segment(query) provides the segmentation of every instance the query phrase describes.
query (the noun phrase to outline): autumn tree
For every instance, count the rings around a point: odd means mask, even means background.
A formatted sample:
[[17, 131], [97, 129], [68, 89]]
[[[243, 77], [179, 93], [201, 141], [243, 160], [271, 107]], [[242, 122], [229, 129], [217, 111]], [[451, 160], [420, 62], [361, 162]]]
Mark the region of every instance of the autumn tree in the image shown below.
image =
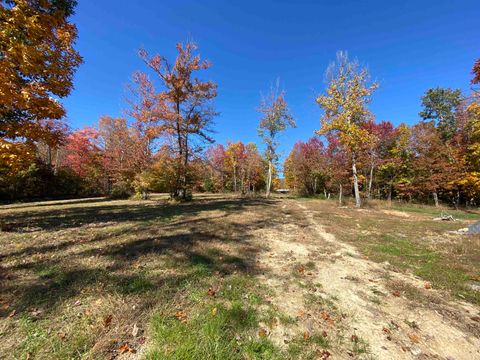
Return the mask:
[[241, 189], [243, 193], [244, 189], [243, 186], [244, 184], [245, 168], [246, 150], [245, 145], [240, 141], [236, 142], [228, 142], [227, 147], [225, 151], [225, 163], [227, 171], [231, 170], [233, 191], [237, 193], [238, 187], [237, 188], [238, 177], [241, 181]]
[[456, 130], [456, 120], [455, 113], [462, 100], [461, 89], [440, 88], [436, 88], [428, 89], [422, 99], [421, 97], [423, 109], [419, 114], [423, 120], [434, 120], [443, 141], [445, 142], [452, 138]]
[[150, 162], [150, 156], [145, 149], [142, 137], [138, 134], [137, 129], [128, 126], [126, 118], [113, 118], [109, 116], [102, 116], [99, 121], [99, 139], [103, 152], [103, 165], [111, 187], [113, 186], [112, 190], [121, 187], [128, 193], [128, 189], [132, 190], [132, 183], [136, 175], [144, 171]]
[[210, 171], [210, 175], [209, 182], [212, 184], [208, 186], [210, 191], [224, 191], [226, 183], [226, 175], [227, 171], [225, 162], [226, 152], [224, 145], [220, 144], [217, 144], [208, 148], [206, 152], [206, 160], [208, 163]]
[[145, 74], [137, 73], [134, 77], [135, 84], [141, 89], [140, 96], [139, 108], [134, 110], [140, 115], [136, 119], [156, 125], [152, 129], [155, 137], [163, 137], [170, 141], [172, 151], [176, 154], [175, 186], [172, 192], [173, 196], [186, 199], [190, 187], [188, 166], [193, 154], [201, 150], [201, 144], [205, 142], [210, 143], [214, 141], [209, 134], [211, 130], [212, 120], [216, 114], [211, 103], [216, 96], [216, 85], [211, 81], [204, 81], [198, 78], [196, 74], [201, 70], [209, 69], [210, 65], [209, 61], [202, 61], [199, 55], [195, 55], [196, 45], [191, 42], [176, 45], [178, 54], [174, 62], [170, 62], [167, 58], [159, 54], [151, 56], [144, 50], [140, 50], [140, 56], [154, 73], [162, 89], [157, 93], [153, 82]]
[[297, 142], [292, 149], [284, 164], [284, 174], [287, 186], [291, 187], [298, 192], [307, 195], [315, 195], [321, 186], [325, 185], [326, 175], [326, 171], [325, 167], [326, 163], [324, 145], [318, 137], [311, 137], [306, 143], [301, 141]]
[[323, 135], [331, 133], [337, 133], [340, 141], [347, 148], [351, 155], [351, 165], [355, 197], [356, 203], [356, 207], [361, 207], [361, 202], [357, 171], [357, 155], [365, 141], [369, 141], [369, 135], [363, 126], [370, 114], [367, 105], [370, 102], [372, 94], [378, 87], [376, 83], [370, 84], [368, 70], [360, 67], [357, 61], [350, 61], [345, 52], [337, 52], [337, 61], [329, 65], [327, 72], [327, 84], [326, 94], [319, 96], [316, 100], [324, 112], [321, 118], [321, 128], [316, 133]]
[[365, 130], [369, 133], [369, 141], [364, 142], [364, 150], [368, 158], [367, 162], [368, 168], [366, 171], [368, 173], [367, 196], [369, 200], [372, 196], [372, 188], [375, 175], [375, 171], [384, 161], [387, 155], [388, 151], [391, 147], [394, 140], [395, 130], [393, 124], [389, 121], [383, 121], [377, 124], [372, 118], [363, 125]]
[[405, 124], [401, 124], [394, 130], [393, 141], [387, 149], [383, 157], [382, 162], [378, 169], [380, 181], [382, 183], [384, 192], [388, 201], [391, 202], [394, 189], [401, 191], [411, 182], [410, 174], [411, 170], [411, 157], [412, 157], [410, 145], [411, 130], [409, 126]]
[[266, 185], [266, 197], [269, 197], [271, 191], [274, 167], [274, 162], [278, 161], [277, 147], [278, 149], [278, 135], [284, 131], [289, 127], [296, 127], [295, 119], [291, 114], [285, 99], [285, 91], [279, 91], [279, 83], [277, 80], [277, 85], [275, 89], [273, 87], [268, 94], [262, 98], [260, 105], [259, 110], [262, 115], [258, 129], [259, 135], [266, 146], [265, 155], [268, 165]]
[[255, 143], [250, 143], [246, 145], [245, 162], [245, 175], [246, 179], [245, 181], [246, 187], [248, 192], [252, 191], [255, 193], [256, 189], [259, 189], [264, 186], [265, 182], [264, 170], [265, 166], [264, 160], [261, 156]]
[[58, 1], [48, 0], [0, 0], [0, 21], [2, 25], [0, 32], [0, 135], [9, 138], [28, 138], [37, 140], [36, 128], [40, 126], [38, 122], [44, 119], [61, 119], [65, 114], [65, 110], [57, 99], [65, 97], [69, 94], [73, 86], [73, 74], [83, 60], [73, 46], [77, 36], [76, 27], [67, 20], [72, 15], [77, 2], [73, 0]]
[[477, 85], [480, 84], [480, 59], [477, 59], [474, 64], [473, 68], [472, 69], [472, 73], [474, 76], [471, 81], [472, 86], [473, 85]]

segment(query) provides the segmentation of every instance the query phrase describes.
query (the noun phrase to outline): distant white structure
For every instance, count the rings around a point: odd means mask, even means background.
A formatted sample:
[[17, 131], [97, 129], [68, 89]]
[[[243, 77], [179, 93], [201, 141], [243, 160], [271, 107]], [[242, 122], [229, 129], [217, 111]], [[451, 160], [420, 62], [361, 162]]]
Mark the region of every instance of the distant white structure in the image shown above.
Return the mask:
[[288, 193], [291, 191], [288, 189], [276, 189], [278, 190], [274, 190], [278, 193], [282, 193], [283, 194]]

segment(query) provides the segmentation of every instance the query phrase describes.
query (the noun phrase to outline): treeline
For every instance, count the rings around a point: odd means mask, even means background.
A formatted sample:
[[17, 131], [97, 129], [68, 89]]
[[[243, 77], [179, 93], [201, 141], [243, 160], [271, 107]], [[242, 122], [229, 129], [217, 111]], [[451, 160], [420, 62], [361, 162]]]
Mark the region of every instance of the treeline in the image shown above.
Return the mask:
[[[71, 131], [64, 120], [66, 113], [59, 99], [68, 96], [73, 86], [73, 75], [83, 59], [74, 48], [77, 30], [69, 21], [77, 1], [41, 1], [11, 0], [0, 6], [0, 19], [4, 28], [0, 35], [0, 198], [12, 200], [21, 198], [102, 195], [147, 198], [149, 191], [168, 192], [172, 198], [188, 200], [193, 191], [232, 191], [246, 194], [264, 190], [268, 197], [272, 188], [280, 186], [278, 175], [278, 141], [280, 133], [297, 124], [278, 85], [262, 98], [258, 109], [261, 115], [257, 131], [265, 149], [261, 154], [256, 145], [235, 142], [215, 146], [212, 134], [213, 120], [217, 115], [212, 103], [217, 95], [217, 84], [201, 77], [210, 67], [210, 62], [200, 59], [195, 43], [177, 44], [177, 57], [172, 61], [159, 54], [151, 55], [142, 48], [138, 54], [145, 64], [145, 70], [133, 73], [125, 118], [102, 117], [97, 126]], [[335, 62], [328, 66], [326, 90], [316, 100], [322, 112], [316, 137], [296, 144], [283, 165], [286, 183], [292, 190], [305, 195], [354, 195], [357, 207], [366, 199], [374, 198], [445, 202], [455, 205], [477, 205], [480, 201], [480, 94], [474, 90], [467, 98], [458, 90], [438, 88], [428, 90], [422, 99], [421, 121], [411, 126], [403, 124], [395, 126], [389, 121], [377, 122], [367, 106], [379, 84], [371, 82], [367, 70], [340, 51]], [[474, 63], [472, 85], [480, 84], [480, 59]]]
[[[407, 201], [415, 201], [438, 204], [440, 200], [454, 206], [466, 205], [477, 206], [480, 202], [480, 106], [469, 99], [462, 102], [455, 113], [454, 131], [449, 133], [448, 137], [442, 138], [442, 129], [433, 121], [422, 121], [412, 126], [401, 124], [396, 127], [389, 121], [376, 123], [371, 120], [362, 125], [368, 134], [368, 139], [357, 152], [357, 162], [358, 180], [362, 199], [383, 199], [390, 200], [394, 198]], [[354, 195], [351, 167], [351, 152], [342, 144], [337, 135], [329, 135], [324, 143], [318, 135], [305, 142], [297, 141], [284, 163], [284, 173], [287, 186], [300, 194], [309, 196], [321, 194], [326, 197], [337, 196], [342, 203], [342, 195]]]

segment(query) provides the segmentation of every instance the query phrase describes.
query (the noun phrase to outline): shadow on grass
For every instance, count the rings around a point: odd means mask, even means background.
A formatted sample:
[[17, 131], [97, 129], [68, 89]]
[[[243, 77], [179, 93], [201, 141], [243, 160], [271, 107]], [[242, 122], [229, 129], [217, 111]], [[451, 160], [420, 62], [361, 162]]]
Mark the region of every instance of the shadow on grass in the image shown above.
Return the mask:
[[12, 231], [22, 231], [26, 228], [32, 228], [40, 230], [57, 230], [78, 227], [87, 224], [91, 224], [107, 222], [114, 222], [118, 223], [127, 222], [159, 220], [166, 221], [178, 215], [194, 215], [202, 211], [219, 210], [241, 210], [246, 203], [250, 206], [268, 204], [268, 200], [252, 200], [222, 199], [224, 200], [204, 201], [193, 201], [192, 203], [176, 204], [165, 204], [148, 202], [144, 204], [140, 203], [136, 203], [129, 205], [112, 201], [108, 205], [92, 206], [87, 205], [97, 203], [100, 201], [86, 202], [87, 206], [57, 209], [50, 210], [32, 213], [27, 211], [7, 214], [2, 216], [2, 221], [12, 223]]
[[[254, 230], [278, 224], [280, 220], [270, 215], [267, 221], [260, 219], [246, 223], [237, 223], [228, 219], [229, 214], [256, 206], [264, 206], [267, 211], [272, 201], [221, 199], [216, 200], [174, 205], [163, 204], [159, 205], [144, 204], [87, 206], [79, 208], [50, 210], [31, 216], [28, 212], [13, 215], [16, 222], [28, 224], [49, 231], [61, 228], [74, 228], [80, 223], [97, 223], [111, 221], [118, 223], [134, 221], [139, 223], [121, 230], [121, 238], [114, 238], [119, 234], [98, 234], [81, 245], [101, 243], [97, 247], [79, 246], [78, 239], [70, 238], [56, 245], [43, 244], [0, 255], [8, 260], [24, 259], [1, 269], [0, 294], [5, 294], [12, 308], [21, 313], [35, 307], [41, 307], [47, 313], [55, 311], [56, 306], [87, 291], [127, 294], [146, 294], [156, 292], [177, 292], [184, 282], [199, 281], [215, 274], [256, 273], [256, 253], [260, 250], [247, 245]], [[149, 273], [134, 267], [138, 260], [147, 260], [164, 255], [173, 262], [167, 267], [179, 271]], [[222, 243], [234, 242], [241, 255], [236, 255], [207, 246], [211, 242]], [[224, 214], [214, 217], [194, 217], [201, 212], [219, 210]], [[9, 310], [1, 309], [0, 316], [7, 316]], [[75, 250], [62, 258], [61, 253], [68, 250]], [[176, 221], [171, 220], [178, 215], [186, 215]], [[224, 226], [229, 232], [219, 231], [219, 226]], [[102, 267], [97, 264], [109, 264]]]

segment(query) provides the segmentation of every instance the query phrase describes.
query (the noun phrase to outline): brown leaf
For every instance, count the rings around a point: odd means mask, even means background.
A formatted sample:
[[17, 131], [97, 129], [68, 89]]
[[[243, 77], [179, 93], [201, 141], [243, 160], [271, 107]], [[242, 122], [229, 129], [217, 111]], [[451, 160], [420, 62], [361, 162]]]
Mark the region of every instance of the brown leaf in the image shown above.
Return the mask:
[[320, 315], [322, 319], [326, 321], [330, 320], [330, 314], [326, 311], [324, 310], [320, 312]]
[[429, 282], [425, 282], [424, 287], [426, 289], [430, 289], [432, 288], [432, 284]]
[[301, 274], [303, 274], [305, 272], [305, 268], [302, 264], [301, 266], [297, 268], [297, 271]]
[[113, 317], [110, 313], [109, 315], [105, 316], [103, 320], [104, 327], [109, 327], [111, 324]]
[[392, 295], [396, 297], [400, 297], [401, 295], [400, 291], [396, 290], [392, 292]]
[[11, 318], [16, 315], [16, 310], [14, 310], [16, 309], [12, 310], [8, 316], [10, 318]]
[[386, 327], [385, 328], [384, 326], [382, 331], [387, 334], [390, 334], [391, 332], [391, 330]]
[[358, 340], [358, 336], [354, 334], [354, 335], [351, 336], [351, 341], [357, 343], [359, 339]]
[[215, 297], [216, 292], [213, 288], [209, 288], [207, 293], [208, 295], [213, 297], [214, 295]]
[[66, 338], [66, 334], [63, 332], [59, 332], [58, 335], [61, 340], [64, 340]]
[[412, 334], [408, 334], [408, 336], [412, 343], [417, 343], [419, 342], [419, 338], [416, 334], [410, 333]]
[[267, 335], [267, 330], [263, 328], [261, 328], [258, 333], [260, 337], [266, 337]]
[[136, 350], [131, 347], [126, 343], [121, 346], [120, 346], [118, 350], [120, 354], [123, 354], [128, 352], [132, 353], [136, 353]]
[[309, 331], [304, 331], [303, 336], [304, 340], [308, 340], [310, 338], [310, 334]]
[[322, 337], [327, 337], [328, 335], [326, 331], [322, 331]]
[[175, 313], [175, 317], [179, 320], [183, 322], [186, 322], [187, 316], [185, 312], [181, 310], [180, 310]]
[[329, 358], [330, 358], [331, 354], [328, 350], [323, 349], [321, 350], [317, 350], [317, 353], [320, 357], [320, 359], [325, 360]]
[[475, 316], [471, 317], [471, 320], [478, 322], [480, 322], [480, 316]]

